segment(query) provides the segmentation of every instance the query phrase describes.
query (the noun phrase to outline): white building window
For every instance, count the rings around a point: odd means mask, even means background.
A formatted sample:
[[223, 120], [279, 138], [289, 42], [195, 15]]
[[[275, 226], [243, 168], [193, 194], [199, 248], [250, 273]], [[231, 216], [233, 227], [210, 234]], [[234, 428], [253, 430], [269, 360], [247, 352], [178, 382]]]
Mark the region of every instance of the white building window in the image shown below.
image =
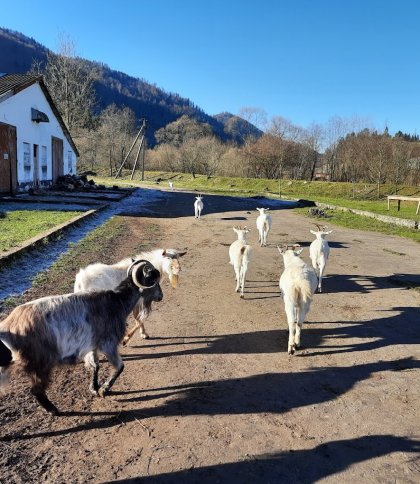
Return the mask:
[[41, 179], [47, 179], [48, 170], [47, 157], [47, 147], [45, 146], [41, 146], [40, 155]]
[[23, 142], [23, 168], [25, 172], [27, 172], [31, 170], [31, 156], [30, 143]]
[[73, 173], [73, 165], [72, 160], [73, 160], [72, 156], [72, 152], [70, 151], [68, 151], [68, 173], [71, 174]]

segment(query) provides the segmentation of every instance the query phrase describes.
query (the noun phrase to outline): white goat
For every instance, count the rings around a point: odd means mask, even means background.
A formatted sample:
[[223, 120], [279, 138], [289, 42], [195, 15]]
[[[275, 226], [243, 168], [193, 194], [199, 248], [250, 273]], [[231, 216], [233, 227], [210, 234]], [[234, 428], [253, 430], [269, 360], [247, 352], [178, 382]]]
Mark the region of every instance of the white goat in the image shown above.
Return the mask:
[[[95, 291], [107, 289], [113, 289], [118, 286], [125, 277], [127, 269], [133, 261], [139, 259], [149, 261], [162, 274], [167, 274], [173, 288], [177, 287], [179, 275], [181, 267], [178, 259], [187, 253], [181, 252], [174, 249], [156, 249], [151, 251], [141, 253], [132, 258], [126, 258], [112, 265], [108, 265], [100, 263], [91, 264], [82, 270], [81, 268], [76, 276], [74, 287], [74, 292], [90, 291]], [[135, 320], [135, 324], [133, 328], [128, 331], [123, 341], [123, 345], [127, 344], [137, 330], [139, 328], [141, 337], [145, 339], [149, 337], [145, 330], [144, 321], [150, 313], [152, 301], [141, 301], [133, 308], [133, 313]]]
[[303, 249], [299, 249], [298, 244], [290, 247], [286, 246], [282, 248], [277, 247], [283, 257], [284, 265], [284, 272], [280, 275], [279, 286], [283, 297], [289, 330], [288, 353], [293, 354], [300, 345], [301, 330], [312, 301], [312, 298], [317, 286], [317, 277], [315, 273], [299, 256]]
[[326, 226], [321, 227], [317, 224], [315, 224], [319, 230], [316, 231], [310, 230], [311, 233], [317, 237], [310, 245], [310, 256], [312, 263], [313, 267], [317, 273], [318, 277], [318, 290], [321, 294], [322, 290], [322, 279], [329, 255], [330, 250], [328, 242], [324, 237], [332, 232], [332, 230], [328, 231]]
[[200, 219], [202, 210], [203, 210], [204, 205], [203, 203], [203, 199], [202, 195], [199, 195], [195, 197], [196, 199], [194, 203], [195, 218], [196, 218]]
[[174, 185], [172, 181], [169, 181], [169, 186], [172, 191], [174, 187]]
[[259, 215], [256, 220], [256, 224], [259, 234], [259, 241], [261, 246], [267, 246], [266, 239], [267, 241], [267, 236], [271, 228], [272, 220], [271, 216], [266, 213], [270, 208], [257, 208]]
[[[118, 347], [125, 333], [127, 317], [138, 302], [150, 291], [162, 293], [159, 285], [160, 273], [147, 261], [137, 260], [129, 267], [127, 276], [115, 290], [44, 297], [16, 307], [7, 318], [0, 323], [0, 385], [8, 382], [10, 366], [13, 362], [17, 363], [31, 379], [32, 384], [31, 391], [41, 406], [49, 412], [58, 415], [59, 411], [48, 398], [45, 392], [48, 386], [53, 368], [61, 364], [73, 364], [84, 360], [87, 367], [92, 368], [91, 392], [102, 397], [107, 393], [123, 370], [124, 365], [118, 351]], [[114, 368], [113, 372], [100, 387], [98, 381], [99, 363], [98, 352], [103, 353]]]
[[252, 247], [246, 243], [245, 236], [251, 230], [245, 227], [242, 229], [239, 227], [233, 227], [233, 229], [239, 238], [230, 245], [229, 250], [230, 263], [234, 268], [236, 283], [236, 292], [240, 292], [240, 297], [244, 299], [244, 289], [246, 274], [252, 251]]

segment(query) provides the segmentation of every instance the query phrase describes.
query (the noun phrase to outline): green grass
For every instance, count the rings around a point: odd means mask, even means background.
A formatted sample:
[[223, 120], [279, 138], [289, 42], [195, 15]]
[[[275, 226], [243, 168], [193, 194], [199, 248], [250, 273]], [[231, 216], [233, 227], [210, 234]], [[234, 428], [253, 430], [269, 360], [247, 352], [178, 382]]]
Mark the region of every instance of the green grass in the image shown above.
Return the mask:
[[[325, 225], [333, 224], [352, 229], [372, 231], [383, 233], [387, 235], [394, 235], [409, 238], [418, 242], [420, 242], [420, 231], [382, 222], [378, 220], [371, 218], [358, 215], [352, 213], [329, 209], [326, 212], [328, 218], [318, 218], [310, 217], [310, 220]], [[298, 208], [293, 210], [309, 217], [307, 208]]]
[[15, 211], [5, 212], [5, 217], [0, 219], [0, 253], [13, 248], [18, 247], [27, 240], [60, 224], [65, 222], [80, 214], [82, 212], [70, 211], [63, 212], [59, 211], [40, 211], [42, 210], [28, 211]]
[[[130, 180], [131, 171], [123, 171], [123, 176], [117, 179], [102, 177], [95, 178], [96, 182], [109, 185], [163, 187], [168, 188], [168, 181], [172, 180], [176, 188], [210, 193], [243, 196], [263, 195], [269, 197], [278, 198], [280, 192], [282, 198], [301, 199], [316, 201], [338, 206], [368, 211], [379, 214], [414, 220], [420, 220], [420, 215], [415, 215], [416, 207], [415, 202], [401, 202], [401, 211], [397, 211], [397, 202], [391, 202], [390, 211], [387, 210], [387, 201], [385, 195], [394, 193], [394, 187], [390, 185], [382, 185], [380, 191], [383, 195], [382, 199], [377, 199], [377, 185], [361, 183], [355, 184], [336, 182], [309, 182], [298, 180], [282, 180], [280, 186], [278, 180], [225, 177], [209, 177], [197, 174], [194, 179], [191, 174], [146, 171], [144, 181], [139, 180], [139, 173], [136, 173], [136, 179]], [[420, 242], [420, 231], [401, 227], [379, 221], [374, 219], [336, 210], [329, 210], [331, 217], [331, 222], [345, 227], [376, 231], [386, 234], [407, 237]], [[398, 195], [420, 196], [420, 188], [413, 186], [401, 186], [398, 190]], [[307, 209], [296, 210], [307, 215]]]
[[[143, 186], [155, 187], [159, 185], [168, 188], [168, 181], [172, 180], [177, 188], [200, 191], [211, 193], [245, 196], [262, 195], [277, 198], [280, 193], [283, 198], [305, 199], [373, 212], [407, 219], [420, 220], [420, 214], [416, 215], [416, 204], [412, 202], [401, 202], [401, 210], [397, 212], [397, 205], [396, 201], [391, 201], [390, 211], [387, 210], [387, 201], [385, 195], [394, 193], [394, 185], [381, 185], [382, 198], [377, 199], [376, 185], [361, 183], [355, 184], [336, 182], [324, 182], [318, 181], [308, 182], [300, 180], [282, 180], [281, 185], [277, 180], [242, 178], [196, 175], [194, 179], [191, 174], [160, 172], [146, 172], [144, 181], [138, 180], [140, 174], [136, 173], [136, 179], [130, 181], [130, 172], [123, 170], [123, 176], [117, 179], [102, 177], [95, 177], [96, 182], [108, 185]], [[401, 186], [398, 190], [398, 195], [420, 196], [420, 188], [413, 186]], [[157, 184], [158, 179], [162, 180]]]

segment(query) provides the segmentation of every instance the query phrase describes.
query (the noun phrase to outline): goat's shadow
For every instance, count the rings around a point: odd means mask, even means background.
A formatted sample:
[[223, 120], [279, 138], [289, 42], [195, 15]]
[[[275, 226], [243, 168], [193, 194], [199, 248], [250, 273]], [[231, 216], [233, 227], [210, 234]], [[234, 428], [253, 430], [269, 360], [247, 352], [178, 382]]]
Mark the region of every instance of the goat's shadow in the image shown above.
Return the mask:
[[[66, 435], [94, 429], [104, 429], [141, 420], [145, 418], [196, 415], [243, 415], [261, 413], [284, 414], [293, 409], [319, 404], [334, 400], [349, 391], [359, 382], [371, 378], [376, 372], [403, 371], [407, 369], [420, 368], [420, 362], [409, 358], [399, 360], [378, 362], [351, 366], [314, 368], [299, 372], [299, 379], [294, 372], [267, 373], [239, 378], [233, 378], [216, 381], [211, 380], [146, 389], [132, 390], [113, 396], [120, 403], [141, 404], [137, 409], [125, 410], [123, 406], [117, 411], [80, 412], [76, 411], [62, 412], [62, 418], [71, 417], [89, 417], [89, 421], [61, 429], [40, 431], [23, 435], [19, 433], [3, 436], [0, 441], [19, 440]], [[148, 401], [154, 402], [149, 406], [143, 406]], [[156, 404], [161, 398], [165, 400]]]
[[234, 462], [204, 466], [151, 476], [142, 476], [115, 481], [117, 483], [132, 484], [140, 482], [158, 484], [174, 483], [193, 484], [199, 482], [203, 484], [212, 484], [216, 482], [228, 482], [232, 484], [251, 482], [266, 482], [311, 484], [344, 471], [354, 465], [394, 453], [410, 453], [417, 454], [420, 449], [418, 440], [391, 435], [371, 435], [345, 440], [330, 441], [309, 449], [291, 449], [287, 451], [257, 455], [247, 455], [247, 458]]

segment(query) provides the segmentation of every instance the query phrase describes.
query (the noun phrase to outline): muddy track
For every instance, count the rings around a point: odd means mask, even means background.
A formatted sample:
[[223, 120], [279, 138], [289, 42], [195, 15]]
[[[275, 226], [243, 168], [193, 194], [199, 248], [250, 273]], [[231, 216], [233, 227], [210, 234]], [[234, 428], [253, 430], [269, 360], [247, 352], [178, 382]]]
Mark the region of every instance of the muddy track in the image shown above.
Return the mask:
[[[180, 287], [175, 291], [163, 283], [164, 298], [145, 324], [151, 337], [147, 342], [135, 336], [130, 347], [121, 350], [127, 365], [112, 394], [103, 400], [89, 396], [88, 378], [82, 366], [57, 370], [49, 393], [64, 415], [54, 419], [40, 410], [26, 393], [26, 382], [17, 375], [9, 393], [0, 397], [0, 482], [46, 481], [51, 482], [184, 482], [396, 482], [418, 482], [420, 477], [419, 451], [419, 373], [418, 350], [420, 341], [419, 292], [395, 286], [389, 276], [414, 274], [420, 266], [420, 252], [416, 243], [389, 236], [332, 227], [330, 260], [322, 294], [317, 294], [302, 334], [302, 349], [293, 357], [287, 355], [287, 327], [277, 284], [283, 266], [275, 246], [282, 242], [298, 242], [307, 246], [311, 240], [309, 220], [286, 209], [272, 210], [273, 224], [266, 249], [258, 247], [255, 225], [257, 199], [238, 206], [223, 197], [204, 197], [204, 216], [198, 221], [191, 216], [194, 194], [162, 193], [160, 200], [132, 207], [122, 215], [129, 235], [119, 238], [109, 258], [115, 260], [127, 255], [144, 235], [148, 223], [158, 224], [160, 246], [187, 248]], [[233, 271], [228, 262], [228, 246], [235, 238], [231, 226], [240, 223], [253, 228], [248, 241], [254, 246], [254, 257], [249, 268], [244, 301], [234, 291]], [[53, 293], [48, 286], [31, 293], [31, 297]], [[308, 261], [308, 248], [302, 256]]]

